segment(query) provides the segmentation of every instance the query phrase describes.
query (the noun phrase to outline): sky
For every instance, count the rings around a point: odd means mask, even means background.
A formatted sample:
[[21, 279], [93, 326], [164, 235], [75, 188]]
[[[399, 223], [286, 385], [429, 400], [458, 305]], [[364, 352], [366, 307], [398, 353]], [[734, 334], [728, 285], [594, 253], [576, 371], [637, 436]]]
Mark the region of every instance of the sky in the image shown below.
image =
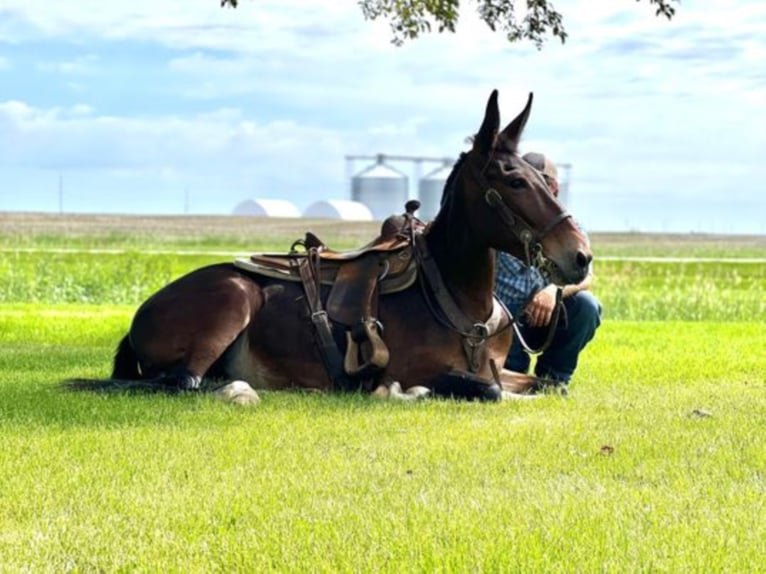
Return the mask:
[[[475, 3], [464, 2], [456, 34], [431, 34], [395, 47], [387, 21], [367, 21], [353, 0], [242, 0], [238, 9], [222, 9], [218, 0], [59, 0], [0, 0], [0, 211], [36, 211], [69, 213], [226, 214], [247, 199], [283, 199], [302, 210], [318, 200], [351, 199], [350, 178], [370, 165], [370, 160], [347, 161], [346, 156], [398, 155], [456, 159], [480, 125], [489, 93], [498, 88], [503, 124], [513, 119], [533, 91], [535, 99], [520, 151], [542, 151], [559, 163], [571, 164], [569, 208], [587, 230], [766, 234], [766, 3], [761, 0], [684, 1], [671, 21], [657, 16], [647, 0], [556, 0], [569, 36], [565, 45], [551, 38], [540, 51], [530, 44], [509, 44], [501, 33], [493, 33], [475, 17]], [[438, 164], [390, 163], [410, 178], [410, 196], [416, 196], [418, 179]]]

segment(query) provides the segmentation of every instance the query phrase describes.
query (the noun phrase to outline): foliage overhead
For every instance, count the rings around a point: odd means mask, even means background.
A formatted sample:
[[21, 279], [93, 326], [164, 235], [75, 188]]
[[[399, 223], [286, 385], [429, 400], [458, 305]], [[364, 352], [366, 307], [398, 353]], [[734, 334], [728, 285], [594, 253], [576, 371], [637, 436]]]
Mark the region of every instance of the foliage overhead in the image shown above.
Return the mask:
[[[439, 32], [454, 32], [459, 19], [460, 0], [357, 0], [365, 19], [374, 20], [383, 17], [389, 21], [393, 36], [391, 41], [398, 46], [406, 40], [414, 39], [435, 29]], [[517, 12], [517, 5], [523, 0], [476, 0], [477, 10], [480, 17], [493, 32], [500, 30], [504, 33], [509, 42], [532, 41], [539, 50], [549, 35], [560, 39], [563, 44], [567, 38], [562, 15], [555, 8], [551, 0], [526, 0], [526, 11], [521, 17]], [[655, 9], [655, 14], [670, 19], [676, 14], [674, 5], [681, 0], [647, 0]], [[239, 0], [220, 0], [221, 6], [237, 7]]]

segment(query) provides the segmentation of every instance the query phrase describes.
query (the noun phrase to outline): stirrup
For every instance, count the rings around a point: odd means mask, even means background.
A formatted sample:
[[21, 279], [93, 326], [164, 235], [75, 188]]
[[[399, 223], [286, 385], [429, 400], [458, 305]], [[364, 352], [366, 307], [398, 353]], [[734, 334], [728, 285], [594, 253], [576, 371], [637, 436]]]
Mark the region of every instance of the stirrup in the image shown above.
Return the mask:
[[367, 318], [351, 329], [346, 332], [347, 349], [344, 361], [344, 370], [350, 377], [366, 377], [387, 367], [390, 357], [388, 348], [380, 335], [380, 323], [374, 318]]

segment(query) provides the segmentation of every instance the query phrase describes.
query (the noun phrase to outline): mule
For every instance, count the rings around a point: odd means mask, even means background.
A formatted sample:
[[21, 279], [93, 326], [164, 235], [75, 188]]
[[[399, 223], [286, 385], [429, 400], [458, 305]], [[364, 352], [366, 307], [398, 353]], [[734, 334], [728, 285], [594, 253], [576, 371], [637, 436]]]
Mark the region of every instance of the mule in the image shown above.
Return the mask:
[[[592, 256], [587, 241], [563, 206], [549, 193], [542, 176], [518, 156], [518, 146], [532, 107], [532, 93], [523, 109], [501, 132], [497, 90], [489, 96], [482, 122], [469, 150], [460, 157], [445, 185], [441, 208], [431, 223], [411, 235], [418, 274], [416, 283], [378, 298], [376, 322], [387, 347], [386, 366], [358, 387], [380, 396], [425, 393], [496, 400], [501, 397], [496, 365], [503, 365], [512, 340], [511, 319], [493, 295], [496, 250], [503, 250], [530, 262], [537, 261], [558, 284], [577, 283], [585, 277]], [[142, 381], [144, 385], [167, 389], [196, 389], [214, 387], [240, 381], [226, 392], [235, 400], [258, 395], [241, 389], [275, 390], [301, 388], [327, 391], [339, 388], [327, 369], [305, 287], [298, 282], [256, 274], [229, 262], [199, 268], [161, 288], [139, 307], [115, 355], [112, 381]], [[343, 355], [347, 342], [334, 329], [331, 335]], [[318, 304], [326, 303], [330, 287], [318, 285]]]

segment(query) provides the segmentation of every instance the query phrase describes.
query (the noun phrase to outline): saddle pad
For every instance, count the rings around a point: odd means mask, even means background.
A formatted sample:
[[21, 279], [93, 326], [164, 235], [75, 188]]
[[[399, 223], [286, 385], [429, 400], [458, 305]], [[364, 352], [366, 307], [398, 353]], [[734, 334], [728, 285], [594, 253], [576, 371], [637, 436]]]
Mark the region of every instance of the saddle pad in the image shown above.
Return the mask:
[[[289, 259], [283, 258], [268, 259], [260, 256], [257, 262], [249, 258], [238, 258], [233, 261], [235, 267], [254, 274], [280, 280], [296, 282], [302, 282], [296, 265], [292, 264]], [[406, 267], [399, 273], [385, 277], [380, 283], [380, 295], [399, 292], [406, 289], [413, 285], [417, 278], [418, 272], [416, 262], [412, 258]], [[338, 269], [338, 265], [325, 265], [320, 268], [321, 281], [322, 285], [333, 286]]]

